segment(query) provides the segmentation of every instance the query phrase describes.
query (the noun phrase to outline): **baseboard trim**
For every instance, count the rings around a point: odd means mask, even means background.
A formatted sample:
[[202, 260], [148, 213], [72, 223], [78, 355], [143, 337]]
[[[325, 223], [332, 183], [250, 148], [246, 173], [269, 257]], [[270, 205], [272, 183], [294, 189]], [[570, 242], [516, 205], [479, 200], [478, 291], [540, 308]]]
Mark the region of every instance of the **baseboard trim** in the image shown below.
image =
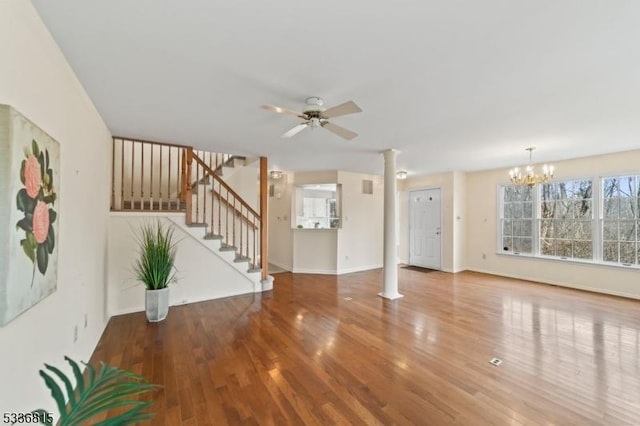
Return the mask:
[[640, 296], [638, 295], [622, 292], [615, 291], [607, 289], [597, 288], [586, 286], [578, 285], [552, 280], [543, 280], [539, 278], [525, 275], [498, 273], [489, 270], [477, 269], [467, 269], [467, 271], [499, 276], [523, 280], [543, 284], [556, 286], [597, 293], [632, 299], [640, 300]]

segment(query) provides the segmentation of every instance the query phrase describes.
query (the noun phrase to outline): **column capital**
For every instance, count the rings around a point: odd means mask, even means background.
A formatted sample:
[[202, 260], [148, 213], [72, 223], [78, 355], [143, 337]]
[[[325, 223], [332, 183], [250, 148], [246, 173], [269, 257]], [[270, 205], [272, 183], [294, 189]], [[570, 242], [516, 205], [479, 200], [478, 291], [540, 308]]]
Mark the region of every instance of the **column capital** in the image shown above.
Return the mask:
[[391, 148], [380, 151], [379, 153], [384, 155], [385, 156], [392, 154], [396, 154], [400, 152], [400, 151], [396, 149], [392, 149]]

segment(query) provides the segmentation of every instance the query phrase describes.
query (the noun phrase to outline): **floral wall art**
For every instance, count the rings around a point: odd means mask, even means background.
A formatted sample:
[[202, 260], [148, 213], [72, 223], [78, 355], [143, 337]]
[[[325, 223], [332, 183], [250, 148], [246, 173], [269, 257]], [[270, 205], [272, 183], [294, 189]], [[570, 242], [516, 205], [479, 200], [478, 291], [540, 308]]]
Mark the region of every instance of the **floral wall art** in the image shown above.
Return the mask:
[[0, 326], [4, 325], [55, 291], [57, 284], [59, 188], [60, 144], [12, 107], [0, 104]]

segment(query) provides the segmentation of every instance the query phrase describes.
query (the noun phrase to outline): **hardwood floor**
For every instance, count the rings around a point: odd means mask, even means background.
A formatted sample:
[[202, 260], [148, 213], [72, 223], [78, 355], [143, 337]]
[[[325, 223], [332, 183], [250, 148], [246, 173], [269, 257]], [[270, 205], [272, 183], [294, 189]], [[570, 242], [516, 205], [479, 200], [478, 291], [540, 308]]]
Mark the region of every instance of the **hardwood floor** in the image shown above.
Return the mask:
[[[151, 424], [163, 425], [284, 424], [426, 424], [430, 425], [525, 424], [640, 424], [640, 301], [631, 300], [475, 273], [422, 272], [399, 268], [400, 291], [406, 297], [393, 301], [380, 298], [382, 270], [337, 276], [278, 273], [273, 292], [262, 295], [246, 295], [171, 308], [167, 321], [150, 325], [142, 312], [112, 318], [92, 358], [138, 372], [163, 388], [153, 394], [155, 417]], [[493, 356], [504, 360], [498, 368], [488, 363]]]

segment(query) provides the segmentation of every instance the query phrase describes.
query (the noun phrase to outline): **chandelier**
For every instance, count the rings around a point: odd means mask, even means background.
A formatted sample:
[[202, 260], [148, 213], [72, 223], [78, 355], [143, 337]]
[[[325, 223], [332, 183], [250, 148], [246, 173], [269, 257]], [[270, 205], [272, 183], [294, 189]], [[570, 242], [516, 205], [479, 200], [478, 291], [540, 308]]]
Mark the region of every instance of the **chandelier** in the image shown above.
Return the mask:
[[545, 184], [551, 181], [553, 177], [554, 169], [553, 165], [543, 165], [541, 174], [535, 173], [534, 167], [532, 164], [532, 153], [535, 147], [530, 147], [525, 149], [529, 152], [529, 164], [525, 167], [524, 172], [518, 167], [513, 168], [509, 172], [511, 182], [515, 185], [532, 187], [539, 183]]

